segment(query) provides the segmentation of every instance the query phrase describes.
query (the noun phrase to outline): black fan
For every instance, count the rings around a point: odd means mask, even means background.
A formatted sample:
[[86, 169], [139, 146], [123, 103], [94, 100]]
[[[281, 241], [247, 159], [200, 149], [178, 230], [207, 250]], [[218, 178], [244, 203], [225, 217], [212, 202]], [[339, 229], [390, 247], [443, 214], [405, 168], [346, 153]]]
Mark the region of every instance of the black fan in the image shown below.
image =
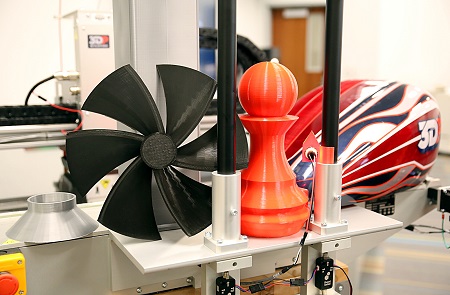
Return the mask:
[[[124, 235], [137, 238], [155, 240], [161, 239], [157, 226], [152, 206], [151, 186], [153, 174], [163, 199], [178, 225], [189, 236], [195, 235], [211, 223], [211, 188], [188, 177], [172, 166], [196, 170], [213, 171], [217, 168], [217, 129], [216, 125], [201, 136], [183, 146], [179, 147], [188, 136], [196, 127], [204, 115], [213, 97], [217, 82], [202, 73], [189, 68], [173, 65], [158, 65], [157, 69], [163, 85], [166, 101], [167, 123], [165, 129], [153, 98], [142, 80], [129, 64], [116, 70], [97, 85], [85, 102], [82, 109], [105, 115], [123, 123], [142, 134], [116, 130], [85, 130], [67, 134], [66, 146], [68, 166], [75, 185], [82, 195], [86, 194], [103, 176], [121, 164], [131, 159], [135, 158], [121, 175], [107, 197], [99, 216], [99, 222], [111, 229]], [[247, 140], [241, 122], [236, 118], [236, 169], [246, 168], [248, 160]]]

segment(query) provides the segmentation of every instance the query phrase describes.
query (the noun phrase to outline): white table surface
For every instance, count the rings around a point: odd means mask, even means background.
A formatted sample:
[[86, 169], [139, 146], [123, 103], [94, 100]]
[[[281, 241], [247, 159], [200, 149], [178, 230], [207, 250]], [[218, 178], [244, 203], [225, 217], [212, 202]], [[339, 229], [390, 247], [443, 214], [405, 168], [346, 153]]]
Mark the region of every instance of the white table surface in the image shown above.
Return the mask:
[[[101, 225], [92, 235], [102, 235], [109, 232], [112, 240], [143, 274], [154, 272], [230, 259], [255, 254], [296, 247], [303, 235], [303, 230], [291, 236], [280, 238], [248, 238], [248, 244], [246, 248], [235, 251], [216, 253], [204, 245], [204, 235], [210, 228], [192, 237], [188, 237], [180, 230], [161, 231], [162, 241], [153, 241], [141, 240], [127, 237], [109, 230]], [[341, 233], [322, 236], [310, 231], [305, 245], [313, 244], [324, 241], [373, 233], [400, 228], [403, 223], [357, 206], [342, 209], [342, 218], [348, 221], [348, 231]], [[5, 233], [20, 217], [24, 212], [17, 212], [0, 214], [0, 249], [17, 248], [28, 245], [24, 243], [9, 240]], [[98, 217], [101, 207], [101, 203], [91, 203], [78, 205], [82, 209], [94, 219]]]

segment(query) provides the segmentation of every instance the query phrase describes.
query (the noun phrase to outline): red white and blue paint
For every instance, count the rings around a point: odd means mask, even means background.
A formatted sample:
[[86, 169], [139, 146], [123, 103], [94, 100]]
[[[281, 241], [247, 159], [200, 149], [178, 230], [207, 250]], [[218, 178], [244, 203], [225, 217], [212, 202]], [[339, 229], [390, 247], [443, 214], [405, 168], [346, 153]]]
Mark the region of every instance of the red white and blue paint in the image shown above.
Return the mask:
[[[342, 188], [343, 204], [370, 200], [398, 192], [422, 183], [436, 160], [440, 135], [440, 113], [436, 100], [428, 93], [411, 85], [394, 82], [358, 80], [341, 82], [341, 90], [339, 124], [338, 162], [343, 164]], [[302, 161], [302, 144], [311, 130], [321, 142], [322, 106], [323, 87], [318, 87], [300, 98], [290, 113], [299, 117], [298, 121], [288, 131], [285, 138], [285, 151], [300, 187], [310, 188], [313, 174], [311, 163]]]

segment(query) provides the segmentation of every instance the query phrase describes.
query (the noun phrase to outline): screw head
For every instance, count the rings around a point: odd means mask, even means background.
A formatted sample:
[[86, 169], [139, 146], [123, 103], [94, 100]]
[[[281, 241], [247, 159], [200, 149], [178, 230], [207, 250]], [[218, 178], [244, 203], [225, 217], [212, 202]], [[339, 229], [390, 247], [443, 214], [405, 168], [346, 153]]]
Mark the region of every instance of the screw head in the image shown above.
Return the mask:
[[167, 282], [163, 282], [161, 286], [163, 287], [161, 288], [167, 288], [168, 284]]
[[241, 238], [244, 240], [248, 240], [248, 237], [245, 235], [241, 235]]
[[338, 292], [341, 293], [344, 289], [345, 288], [341, 285], [339, 285], [338, 288]]
[[337, 195], [333, 198], [337, 201], [340, 201], [342, 197], [340, 196], [342, 195]]
[[138, 287], [136, 290], [136, 292], [140, 294], [141, 292], [142, 294], [142, 290], [141, 287]]
[[237, 216], [238, 214], [238, 210], [236, 209], [232, 209], [230, 213], [231, 213], [232, 216]]
[[17, 263], [18, 264], [20, 265], [24, 262], [22, 260], [18, 260]]
[[20, 295], [24, 294], [24, 292], [25, 291], [21, 290], [19, 292]]
[[224, 241], [220, 239], [218, 240], [217, 241], [218, 244], [222, 244], [223, 242]]
[[209, 238], [212, 237], [212, 233], [210, 232], [205, 232], [205, 237]]
[[322, 227], [326, 227], [327, 225], [327, 223], [326, 222], [322, 222], [321, 225]]
[[340, 221], [342, 222], [340, 223], [347, 224], [348, 222], [348, 221], [344, 219]]
[[191, 284], [193, 282], [193, 278], [191, 277], [189, 277], [186, 279], [186, 283]]

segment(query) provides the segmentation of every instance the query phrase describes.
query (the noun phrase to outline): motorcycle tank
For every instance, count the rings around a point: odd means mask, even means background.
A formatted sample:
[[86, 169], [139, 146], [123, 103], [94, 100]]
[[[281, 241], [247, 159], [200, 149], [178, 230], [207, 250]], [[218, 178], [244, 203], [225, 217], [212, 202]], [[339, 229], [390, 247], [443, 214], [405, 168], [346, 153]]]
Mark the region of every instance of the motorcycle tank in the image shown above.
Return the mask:
[[[375, 199], [413, 187], [423, 182], [437, 158], [441, 124], [439, 108], [435, 99], [428, 93], [412, 85], [385, 81], [352, 80], [341, 82], [341, 88], [338, 142], [338, 161], [343, 165], [342, 188], [343, 205]], [[302, 162], [302, 145], [311, 130], [315, 135], [317, 140], [321, 142], [323, 88], [319, 87], [300, 97], [290, 114], [300, 117], [285, 135], [285, 152], [300, 187], [311, 189], [313, 169], [311, 162]]]

